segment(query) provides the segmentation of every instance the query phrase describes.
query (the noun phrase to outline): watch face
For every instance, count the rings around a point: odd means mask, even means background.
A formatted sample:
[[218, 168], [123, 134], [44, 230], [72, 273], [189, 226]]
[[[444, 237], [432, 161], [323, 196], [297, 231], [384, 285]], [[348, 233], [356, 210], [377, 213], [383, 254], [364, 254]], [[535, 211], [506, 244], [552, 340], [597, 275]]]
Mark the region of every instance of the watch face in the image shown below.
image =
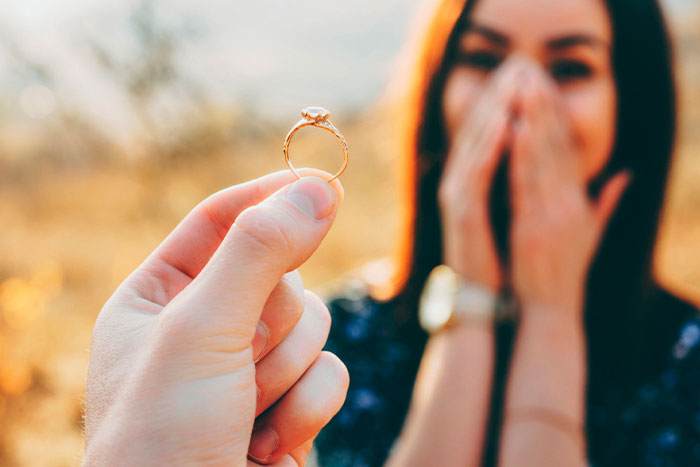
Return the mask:
[[438, 266], [431, 273], [427, 281], [420, 299], [419, 310], [419, 318], [421, 326], [428, 332], [433, 332], [443, 327], [448, 321], [452, 314], [454, 302], [454, 295], [456, 288], [456, 278], [453, 272], [445, 266]]

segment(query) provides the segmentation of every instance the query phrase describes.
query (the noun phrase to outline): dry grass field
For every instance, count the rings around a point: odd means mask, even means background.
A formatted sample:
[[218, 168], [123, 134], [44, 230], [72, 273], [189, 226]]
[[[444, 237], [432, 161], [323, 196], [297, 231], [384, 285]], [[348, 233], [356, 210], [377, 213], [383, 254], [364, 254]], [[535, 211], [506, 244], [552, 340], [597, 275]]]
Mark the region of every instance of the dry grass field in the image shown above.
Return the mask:
[[[197, 202], [218, 189], [285, 168], [281, 148], [287, 126], [259, 119], [244, 122], [241, 111], [209, 109], [171, 132], [179, 137], [155, 143], [147, 139], [124, 147], [76, 116], [66, 113], [27, 137], [13, 128], [0, 128], [0, 466], [78, 466], [82, 451], [81, 410], [92, 324], [100, 308], [121, 280], [150, 252]], [[308, 288], [313, 288], [371, 261], [391, 254], [397, 235], [397, 206], [395, 164], [399, 153], [395, 130], [386, 123], [394, 112], [389, 105], [349, 117], [338, 116], [335, 123], [344, 130], [352, 148], [350, 167], [342, 178], [346, 193], [345, 203], [327, 240], [302, 271]], [[679, 35], [679, 63], [682, 79], [682, 134], [657, 257], [658, 275], [671, 288], [691, 298], [700, 298], [700, 85], [700, 33], [688, 23]], [[302, 135], [294, 147], [297, 166], [316, 166], [333, 172], [341, 156], [332, 136], [314, 132]], [[285, 120], [296, 122], [295, 114]]]

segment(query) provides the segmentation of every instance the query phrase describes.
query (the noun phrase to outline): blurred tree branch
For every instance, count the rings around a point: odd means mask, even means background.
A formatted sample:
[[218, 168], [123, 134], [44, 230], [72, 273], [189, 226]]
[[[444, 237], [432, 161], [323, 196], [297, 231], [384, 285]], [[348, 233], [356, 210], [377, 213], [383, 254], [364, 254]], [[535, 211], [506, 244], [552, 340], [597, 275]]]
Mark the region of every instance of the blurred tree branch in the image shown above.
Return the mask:
[[114, 48], [95, 40], [91, 40], [91, 49], [98, 63], [126, 94], [136, 115], [145, 130], [152, 146], [151, 150], [163, 156], [167, 146], [165, 136], [161, 130], [165, 123], [158, 113], [158, 106], [163, 100], [173, 102], [185, 107], [187, 114], [205, 106], [206, 99], [200, 87], [186, 76], [178, 65], [178, 52], [182, 46], [193, 34], [191, 29], [169, 26], [162, 23], [158, 16], [155, 0], [141, 0], [132, 11], [129, 18], [130, 35], [133, 39], [133, 46], [126, 54], [126, 58], [120, 58]]

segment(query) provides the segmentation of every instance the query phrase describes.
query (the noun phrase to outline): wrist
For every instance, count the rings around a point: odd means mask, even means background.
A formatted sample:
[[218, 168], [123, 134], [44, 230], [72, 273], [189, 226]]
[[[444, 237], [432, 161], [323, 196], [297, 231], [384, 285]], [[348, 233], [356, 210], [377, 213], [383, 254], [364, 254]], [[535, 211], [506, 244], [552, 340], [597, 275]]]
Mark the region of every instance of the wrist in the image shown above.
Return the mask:
[[532, 301], [526, 301], [521, 303], [521, 308], [520, 319], [521, 325], [544, 329], [550, 329], [554, 328], [564, 331], [582, 330], [583, 324], [582, 318], [583, 312], [582, 300], [572, 300], [566, 303], [556, 304], [537, 303]]
[[510, 376], [510, 385], [517, 387], [517, 391], [510, 390], [507, 402], [507, 407], [540, 407], [561, 412], [574, 419], [582, 418], [585, 411], [585, 388], [587, 375], [586, 358], [586, 344], [583, 326], [573, 320], [543, 317], [532, 317], [528, 318], [524, 316], [518, 327], [515, 346], [513, 367]]
[[458, 322], [446, 328], [441, 332], [433, 333], [430, 337], [431, 340], [442, 339], [447, 343], [449, 351], [453, 352], [460, 353], [465, 342], [474, 342], [478, 341], [483, 343], [487, 342], [491, 342], [494, 336], [494, 326], [477, 322]]
[[[213, 445], [209, 442], [190, 442], [186, 441], [178, 442], [170, 439], [166, 436], [159, 436], [158, 428], [146, 427], [146, 431], [125, 429], [125, 427], [133, 428], [137, 417], [129, 416], [129, 422], [105, 421], [86, 446], [81, 466], [85, 467], [118, 465], [139, 466], [168, 465], [200, 465], [205, 459], [218, 465], [216, 461], [227, 465], [236, 464], [232, 461], [239, 457], [241, 461], [246, 458], [247, 449], [241, 449], [240, 445], [233, 448], [229, 446]], [[247, 439], [245, 443], [247, 448]]]
[[537, 314], [522, 313], [518, 327], [517, 336], [518, 341], [523, 341], [534, 342], [543, 348], [553, 351], [568, 353], [573, 352], [582, 352], [585, 348], [585, 332], [581, 320], [577, 318], [573, 318], [556, 313], [535, 315]]
[[449, 266], [443, 264], [434, 268], [429, 275], [424, 286], [419, 303], [419, 318], [421, 326], [429, 333], [434, 334], [453, 327], [493, 327], [494, 323], [498, 318], [497, 313], [499, 309], [499, 296], [491, 290], [476, 283], [467, 281], [458, 273]]
[[523, 315], [539, 318], [555, 320], [564, 324], [565, 319], [576, 320], [580, 320], [582, 315], [585, 302], [585, 288], [580, 281], [573, 281], [567, 285], [554, 283], [548, 288], [551, 290], [540, 293], [528, 293], [516, 284], [514, 290], [518, 297]]

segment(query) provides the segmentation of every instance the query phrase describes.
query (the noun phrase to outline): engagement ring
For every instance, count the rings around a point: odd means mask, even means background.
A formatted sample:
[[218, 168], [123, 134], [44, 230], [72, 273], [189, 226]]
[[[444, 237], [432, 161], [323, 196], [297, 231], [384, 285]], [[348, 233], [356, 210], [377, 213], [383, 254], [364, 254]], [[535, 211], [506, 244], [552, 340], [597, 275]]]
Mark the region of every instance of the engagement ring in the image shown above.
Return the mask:
[[293, 135], [299, 130], [307, 126], [313, 126], [324, 129], [334, 134], [343, 146], [344, 163], [340, 169], [328, 182], [332, 181], [339, 177], [345, 170], [348, 164], [348, 159], [349, 149], [345, 138], [335, 126], [329, 121], [330, 112], [324, 108], [318, 107], [308, 107], [302, 110], [301, 114], [303, 118], [295, 124], [286, 137], [283, 149], [286, 163], [291, 171], [299, 178], [301, 178], [292, 164], [290, 159], [289, 148]]

